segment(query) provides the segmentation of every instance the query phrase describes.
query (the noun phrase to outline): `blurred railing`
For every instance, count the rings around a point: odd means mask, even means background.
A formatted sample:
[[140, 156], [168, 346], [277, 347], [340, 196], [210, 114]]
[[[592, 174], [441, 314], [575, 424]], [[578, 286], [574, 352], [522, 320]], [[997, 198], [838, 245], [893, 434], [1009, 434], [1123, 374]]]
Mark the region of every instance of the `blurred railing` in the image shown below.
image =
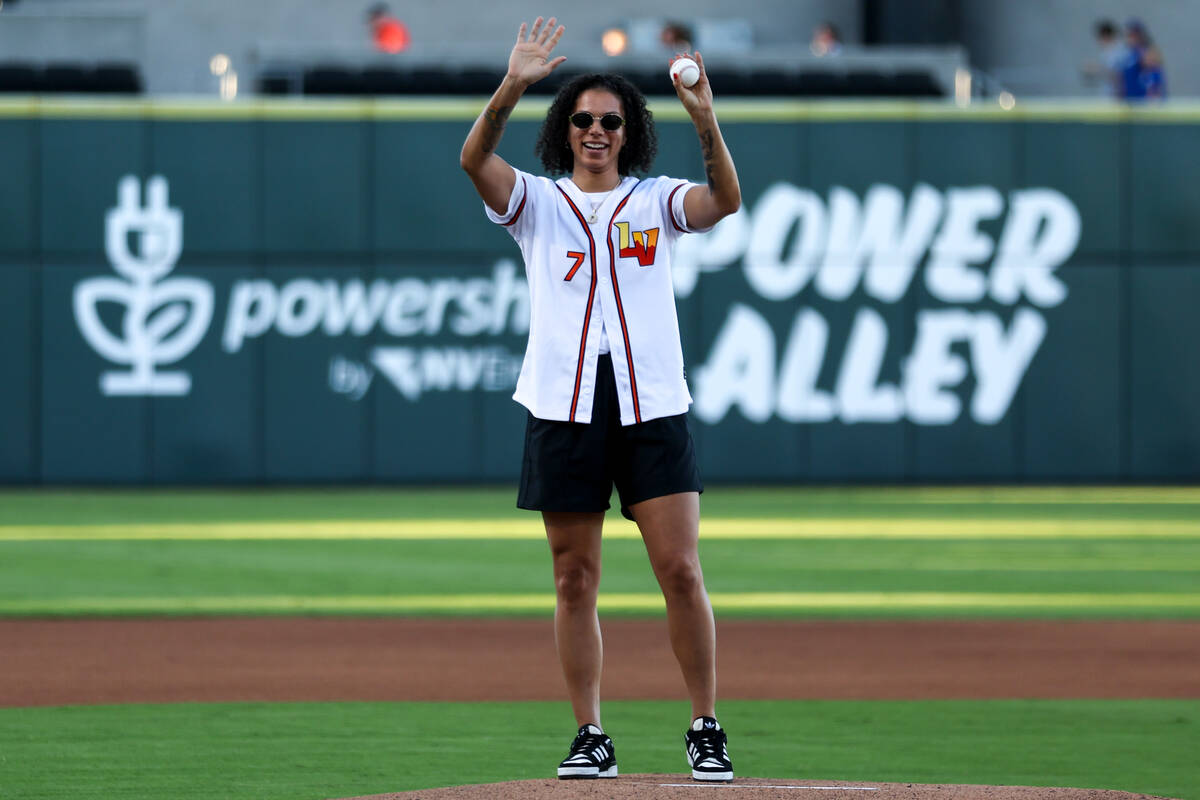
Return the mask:
[[0, 63], [0, 93], [40, 94], [140, 94], [143, 90], [143, 81], [136, 65], [128, 63], [102, 63], [92, 64], [73, 62], [55, 62], [45, 63], [11, 61]]
[[[956, 76], [968, 65], [962, 48], [852, 48], [835, 57], [817, 57], [799, 46], [759, 48], [749, 53], [716, 53], [706, 58], [706, 67], [715, 92], [734, 96], [905, 97], [937, 98], [953, 96]], [[261, 43], [255, 52], [255, 90], [262, 95], [369, 95], [490, 94], [502, 78], [506, 55], [479, 48], [456, 48], [449, 52], [414, 47], [405, 53], [386, 57], [348, 46]], [[665, 67], [669, 54], [654, 56], [642, 54], [607, 57], [601, 54], [573, 56], [567, 64], [529, 90], [536, 94], [553, 93], [562, 82], [585, 71], [615, 71], [626, 75], [648, 93], [670, 93], [670, 86]]]

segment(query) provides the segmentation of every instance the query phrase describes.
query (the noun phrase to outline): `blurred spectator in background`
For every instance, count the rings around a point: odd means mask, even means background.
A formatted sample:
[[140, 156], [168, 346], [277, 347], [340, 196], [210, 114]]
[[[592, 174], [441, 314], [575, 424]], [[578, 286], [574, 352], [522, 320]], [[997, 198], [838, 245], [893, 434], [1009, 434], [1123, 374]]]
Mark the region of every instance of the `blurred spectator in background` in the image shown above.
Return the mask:
[[668, 22], [663, 27], [660, 33], [660, 39], [665, 48], [674, 53], [683, 53], [690, 54], [692, 50], [692, 31], [685, 25], [678, 22]]
[[1163, 57], [1160, 50], [1154, 44], [1145, 26], [1140, 20], [1130, 19], [1125, 25], [1126, 43], [1126, 52], [1121, 68], [1121, 86], [1124, 99], [1135, 101], [1150, 99], [1164, 99], [1166, 95], [1166, 86]]
[[410, 35], [407, 27], [397, 18], [391, 14], [386, 4], [380, 3], [371, 7], [368, 11], [367, 18], [373, 45], [377, 51], [389, 53], [398, 53], [406, 49], [410, 42]]
[[1122, 68], [1125, 62], [1127, 49], [1121, 39], [1117, 25], [1110, 19], [1101, 19], [1095, 23], [1093, 30], [1099, 50], [1099, 60], [1086, 63], [1083, 68], [1085, 82], [1089, 85], [1098, 84], [1102, 95], [1113, 98], [1120, 98], [1124, 95], [1123, 88]]
[[817, 56], [835, 56], [840, 54], [842, 50], [842, 41], [839, 30], [830, 22], [826, 21], [817, 25], [813, 32], [810, 47], [812, 53]]

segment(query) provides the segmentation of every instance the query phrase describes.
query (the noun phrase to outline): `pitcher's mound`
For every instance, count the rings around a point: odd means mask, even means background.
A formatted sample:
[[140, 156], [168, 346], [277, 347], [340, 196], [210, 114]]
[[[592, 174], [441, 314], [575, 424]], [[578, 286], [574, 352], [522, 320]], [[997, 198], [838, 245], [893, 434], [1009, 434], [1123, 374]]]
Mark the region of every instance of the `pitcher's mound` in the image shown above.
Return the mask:
[[704, 800], [1163, 800], [1154, 796], [1107, 790], [1040, 787], [948, 785], [749, 778], [738, 778], [732, 783], [700, 784], [683, 775], [635, 775], [599, 780], [533, 780], [449, 787], [344, 799], [349, 800], [459, 800], [486, 798], [519, 798], [526, 800]]

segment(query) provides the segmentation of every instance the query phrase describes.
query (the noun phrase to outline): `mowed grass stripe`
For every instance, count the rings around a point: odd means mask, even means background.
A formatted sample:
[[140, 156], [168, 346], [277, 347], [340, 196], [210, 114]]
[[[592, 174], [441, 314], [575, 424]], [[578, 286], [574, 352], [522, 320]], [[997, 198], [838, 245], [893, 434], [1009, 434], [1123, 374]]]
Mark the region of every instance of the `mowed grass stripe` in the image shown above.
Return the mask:
[[[833, 538], [972, 539], [1026, 539], [1049, 538], [1093, 539], [1141, 536], [1200, 539], [1200, 519], [1104, 520], [1057, 519], [929, 518], [877, 519], [830, 517], [798, 518], [779, 517], [773, 518], [717, 518], [701, 520], [701, 537], [709, 539], [823, 539]], [[70, 525], [0, 525], [0, 541], [125, 540], [255, 540], [350, 539], [438, 540], [455, 539], [543, 539], [545, 534], [538, 519], [327, 520], [300, 521]], [[618, 539], [639, 539], [641, 534], [630, 522], [606, 526], [606, 537]]]
[[[66, 597], [46, 599], [16, 599], [0, 601], [0, 614], [245, 613], [312, 612], [320, 613], [515, 612], [550, 612], [555, 605], [553, 593], [505, 594], [322, 596], [281, 595], [263, 596]], [[1044, 610], [1075, 611], [1158, 610], [1200, 611], [1200, 593], [949, 593], [927, 592], [764, 592], [716, 593], [710, 595], [716, 611], [869, 611]], [[662, 612], [663, 600], [659, 593], [602, 593], [599, 599], [600, 610], [619, 612]]]
[[[1174, 505], [1200, 505], [1200, 488], [1185, 486], [1116, 486], [1094, 487], [1025, 486], [1021, 487], [999, 486], [896, 486], [898, 487], [840, 488], [805, 487], [801, 490], [806, 498], [817, 499], [843, 497], [850, 502], [915, 504], [1043, 504], [1073, 506], [1084, 505], [1126, 505], [1133, 506]], [[724, 493], [771, 491], [758, 489], [722, 488]]]

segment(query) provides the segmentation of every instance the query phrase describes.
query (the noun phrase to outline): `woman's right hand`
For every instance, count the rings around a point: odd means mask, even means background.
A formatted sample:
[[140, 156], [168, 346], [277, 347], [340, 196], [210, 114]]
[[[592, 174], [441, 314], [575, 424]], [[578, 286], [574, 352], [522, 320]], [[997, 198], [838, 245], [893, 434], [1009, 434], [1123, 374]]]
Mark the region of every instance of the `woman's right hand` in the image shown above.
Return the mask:
[[566, 59], [565, 55], [550, 59], [550, 54], [566, 29], [561, 25], [555, 28], [556, 18], [552, 17], [543, 25], [543, 18], [538, 16], [530, 30], [525, 22], [521, 24], [516, 43], [510, 56], [508, 71], [508, 77], [528, 85], [544, 78]]

